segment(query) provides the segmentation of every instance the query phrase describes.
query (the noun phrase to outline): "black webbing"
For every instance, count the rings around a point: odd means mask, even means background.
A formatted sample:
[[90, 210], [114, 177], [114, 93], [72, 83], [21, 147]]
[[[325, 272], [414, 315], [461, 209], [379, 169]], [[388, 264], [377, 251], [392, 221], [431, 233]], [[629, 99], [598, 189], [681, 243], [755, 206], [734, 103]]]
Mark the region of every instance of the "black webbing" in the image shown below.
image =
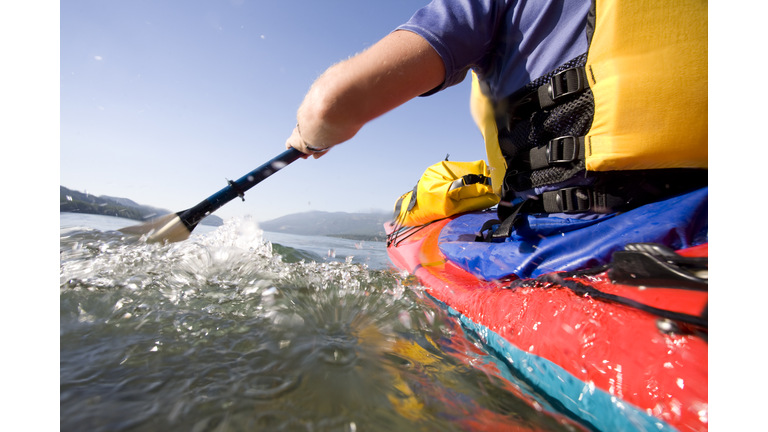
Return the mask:
[[607, 300], [650, 313], [660, 317], [708, 329], [708, 319], [706, 315], [702, 316], [696, 316], [667, 310], [653, 307], [628, 298], [603, 292], [595, 288], [576, 281], [560, 279], [557, 275], [547, 275], [541, 279], [544, 281], [555, 283], [558, 285], [568, 288], [578, 295], [591, 297], [597, 299]]
[[417, 202], [417, 200], [418, 182], [417, 182], [412, 191], [412, 193], [410, 201], [408, 206], [407, 211], [411, 211], [413, 209]]
[[450, 188], [449, 186], [449, 191], [465, 186], [479, 183], [487, 185], [492, 186], [491, 178], [480, 174], [468, 174], [452, 182]]
[[498, 238], [504, 238], [510, 236], [513, 230], [516, 226], [520, 215], [530, 212], [530, 208], [535, 205], [535, 199], [528, 199], [511, 208], [505, 206], [499, 205], [497, 211], [499, 216], [502, 221], [499, 227], [492, 234], [488, 239], [490, 240]]
[[513, 231], [523, 220], [522, 216], [529, 214], [552, 213], [590, 213], [605, 214], [628, 210], [675, 195], [692, 191], [708, 185], [708, 172], [703, 169], [659, 169], [652, 170], [618, 171], [589, 174], [595, 177], [594, 185], [588, 186], [569, 187], [543, 193], [512, 207], [500, 205], [497, 210], [499, 219], [503, 221], [497, 231], [493, 234], [493, 238], [499, 238], [511, 235]]
[[555, 165], [572, 164], [585, 158], [585, 150], [584, 137], [568, 136], [563, 136], [551, 140], [543, 145], [535, 147], [527, 151], [520, 152], [511, 163], [507, 170], [516, 174], [550, 167]]
[[493, 226], [501, 223], [501, 221], [496, 219], [492, 219], [494, 220], [489, 220], [484, 223], [479, 231], [478, 235], [474, 241], [485, 241], [489, 242], [493, 239], [492, 235], [485, 236], [483, 233], [487, 231], [492, 232]]
[[[580, 279], [605, 273], [614, 284], [645, 286], [664, 288], [707, 290], [707, 279], [697, 276], [697, 270], [708, 269], [708, 258], [694, 258], [681, 256], [668, 246], [655, 243], [631, 243], [624, 246], [624, 250], [615, 252], [611, 263], [586, 270], [554, 273], [546, 274], [533, 279], [523, 279], [514, 281], [505, 288], [513, 289], [523, 287], [549, 288], [552, 284], [569, 289], [578, 295], [614, 302], [653, 314], [665, 319], [706, 329], [708, 328], [708, 315], [706, 306], [699, 316], [692, 315], [654, 307], [633, 299], [605, 292], [575, 279]], [[693, 331], [706, 340], [706, 335]], [[618, 275], [619, 266], [625, 275]], [[648, 264], [655, 259], [656, 265]]]
[[394, 207], [394, 212], [392, 217], [392, 221], [393, 225], [399, 218], [402, 211], [402, 204], [404, 199], [407, 194], [404, 194], [399, 198]]
[[[512, 289], [526, 287], [531, 287], [550, 288], [552, 284], [569, 289], [576, 294], [580, 296], [588, 296], [592, 298], [617, 303], [643, 311], [666, 319], [707, 329], [709, 324], [706, 307], [700, 316], [691, 315], [653, 307], [629, 298], [603, 292], [593, 287], [577, 281], [562, 279], [565, 277], [575, 277], [577, 272], [564, 273], [547, 274], [534, 279], [524, 279], [515, 281], [505, 288]], [[607, 266], [601, 266], [600, 269], [604, 271]]]
[[512, 119], [529, 117], [534, 112], [550, 108], [562, 102], [564, 98], [581, 93], [588, 88], [587, 77], [585, 70], [583, 66], [579, 66], [566, 69], [558, 73], [554, 74], [550, 80], [536, 89], [522, 96], [515, 94], [501, 103], [508, 106], [508, 112]]
[[402, 195], [395, 205], [393, 220], [390, 224], [393, 230], [387, 237], [387, 246], [389, 247], [392, 243], [396, 243], [400, 235], [405, 231], [402, 228], [408, 212], [411, 211], [416, 204], [416, 198], [418, 186], [418, 182], [412, 191], [408, 207], [404, 211], [402, 208], [403, 201], [408, 194]]
[[[543, 193], [535, 197], [530, 198], [511, 208], [499, 206], [497, 212], [502, 222], [499, 227], [493, 234], [493, 238], [501, 238], [510, 236], [513, 230], [519, 226], [523, 216], [528, 214], [545, 213], [580, 213], [599, 210], [595, 203], [603, 204], [610, 202], [620, 205], [627, 203], [622, 197], [610, 197], [603, 193], [595, 192], [592, 187], [571, 187]], [[603, 214], [615, 211], [613, 207], [601, 207]]]

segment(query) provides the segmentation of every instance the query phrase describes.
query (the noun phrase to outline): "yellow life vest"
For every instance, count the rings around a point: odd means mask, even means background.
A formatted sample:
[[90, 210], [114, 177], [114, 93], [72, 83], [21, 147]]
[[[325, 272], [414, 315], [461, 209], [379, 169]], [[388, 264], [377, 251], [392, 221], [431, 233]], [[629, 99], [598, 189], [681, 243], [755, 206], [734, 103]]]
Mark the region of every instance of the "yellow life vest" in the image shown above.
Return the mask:
[[[585, 64], [576, 80], [587, 80], [584, 87], [591, 91], [594, 98], [594, 116], [586, 134], [575, 138], [577, 150], [580, 142], [583, 153], [579, 155], [588, 173], [633, 170], [688, 168], [708, 168], [708, 44], [707, 2], [698, 0], [663, 1], [655, 0], [593, 0], [595, 9], [594, 27]], [[484, 95], [480, 83], [473, 71], [471, 106], [473, 117], [484, 137], [494, 191], [500, 195], [509, 164], [499, 146], [499, 131], [508, 125], [500, 123], [499, 103]], [[551, 97], [555, 83], [553, 78], [548, 90]], [[552, 143], [538, 143], [544, 156], [544, 147]]]

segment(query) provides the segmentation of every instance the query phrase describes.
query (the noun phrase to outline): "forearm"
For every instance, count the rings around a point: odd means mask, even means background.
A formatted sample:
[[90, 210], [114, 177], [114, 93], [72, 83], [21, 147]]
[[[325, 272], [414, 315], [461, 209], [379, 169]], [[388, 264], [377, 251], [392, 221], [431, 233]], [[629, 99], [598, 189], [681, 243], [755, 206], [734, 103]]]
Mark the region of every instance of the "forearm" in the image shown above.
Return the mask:
[[397, 31], [387, 36], [368, 50], [352, 58], [331, 67], [314, 83], [298, 110], [297, 119], [300, 126], [300, 138], [296, 130], [287, 143], [303, 151], [300, 141], [315, 148], [326, 148], [343, 142], [353, 137], [364, 124], [409, 100], [434, 88], [442, 83], [445, 71], [442, 61], [432, 47], [420, 36], [406, 31]]
[[300, 126], [302, 137], [308, 145], [318, 148], [326, 148], [346, 141], [353, 137], [366, 122], [371, 120], [364, 115], [358, 107], [365, 102], [365, 98], [361, 91], [351, 86], [348, 70], [355, 65], [351, 59], [330, 67], [322, 76], [317, 79], [310, 89], [297, 112], [297, 122]]

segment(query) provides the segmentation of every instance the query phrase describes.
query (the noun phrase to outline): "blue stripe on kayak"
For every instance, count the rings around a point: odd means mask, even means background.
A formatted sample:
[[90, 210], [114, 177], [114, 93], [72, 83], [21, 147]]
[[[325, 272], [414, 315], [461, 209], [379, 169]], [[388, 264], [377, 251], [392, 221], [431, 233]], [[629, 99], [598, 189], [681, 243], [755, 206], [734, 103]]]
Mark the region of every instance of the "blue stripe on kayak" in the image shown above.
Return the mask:
[[512, 383], [521, 383], [521, 380], [533, 389], [520, 388], [524, 393], [531, 397], [547, 411], [566, 415], [592, 430], [608, 432], [623, 431], [678, 431], [674, 427], [659, 419], [607, 392], [577, 378], [558, 365], [544, 358], [520, 349], [490, 329], [473, 321], [446, 304], [427, 293], [434, 302], [447, 310], [450, 316], [458, 318], [463, 327], [470, 331], [480, 339], [494, 356], [501, 361], [494, 362], [503, 377]]
[[438, 241], [439, 249], [449, 260], [468, 272], [485, 280], [496, 280], [514, 274], [521, 278], [536, 277], [549, 272], [579, 270], [610, 263], [613, 252], [623, 249], [626, 244], [648, 242], [659, 243], [678, 250], [708, 242], [708, 187], [689, 193], [642, 206], [624, 213], [607, 215], [598, 220], [590, 219], [579, 219], [575, 214], [568, 217], [553, 215], [527, 215], [527, 224], [500, 243], [476, 242], [475, 237], [486, 221], [496, 219], [496, 212], [479, 212], [465, 214], [449, 222], [441, 231]]

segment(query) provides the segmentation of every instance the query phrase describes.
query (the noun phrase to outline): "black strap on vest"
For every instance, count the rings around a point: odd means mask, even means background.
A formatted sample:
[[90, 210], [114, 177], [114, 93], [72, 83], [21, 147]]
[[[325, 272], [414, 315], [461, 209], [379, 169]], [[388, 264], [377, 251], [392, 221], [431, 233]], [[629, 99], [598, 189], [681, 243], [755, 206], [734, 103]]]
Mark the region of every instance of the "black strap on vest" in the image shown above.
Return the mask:
[[[594, 111], [585, 68], [586, 54], [574, 59], [554, 72], [531, 83], [524, 88], [497, 102], [494, 108], [499, 135], [499, 143], [507, 165], [502, 191], [502, 203], [497, 207], [501, 225], [488, 239], [507, 237], [527, 219], [523, 215], [541, 213], [610, 213], [629, 210], [656, 201], [703, 187], [708, 184], [707, 169], [665, 169], [594, 172], [585, 169], [586, 146], [584, 134], [588, 132]], [[578, 182], [592, 186], [568, 187], [545, 192], [513, 206], [504, 206], [504, 201], [513, 201], [521, 192], [560, 183], [573, 178], [580, 173], [592, 179], [588, 182]]]
[[566, 69], [553, 75], [548, 82], [527, 94], [521, 98], [519, 96], [513, 95], [514, 102], [509, 104], [510, 105], [506, 111], [511, 117], [511, 119], [519, 119], [528, 117], [534, 112], [550, 108], [560, 103], [567, 97], [581, 93], [588, 88], [587, 75], [583, 66], [579, 66]]
[[627, 199], [622, 195], [618, 196], [602, 191], [598, 191], [588, 185], [583, 187], [571, 187], [542, 193], [534, 198], [530, 198], [511, 208], [499, 206], [498, 212], [503, 221], [499, 227], [493, 234], [492, 238], [504, 238], [510, 236], [515, 229], [519, 227], [524, 215], [542, 213], [564, 213], [568, 214], [589, 212], [598, 213], [611, 213], [627, 205]]
[[525, 172], [546, 168], [557, 165], [570, 164], [585, 159], [585, 137], [563, 136], [551, 140], [545, 144], [521, 153], [513, 160], [507, 170], [515, 174]]
[[[485, 222], [479, 231], [477, 237], [476, 235], [475, 241], [481, 242], [485, 241], [490, 242], [492, 239], [493, 226], [498, 225], [502, 222], [496, 219], [492, 219], [494, 220], [489, 220]], [[487, 230], [490, 234], [486, 237], [484, 233], [486, 232]]]
[[494, 109], [500, 147], [507, 166], [501, 190], [503, 199], [517, 192], [564, 181], [583, 170], [585, 165], [585, 149], [584, 136], [589, 130], [594, 112], [594, 101], [586, 78], [587, 74], [584, 67], [587, 58], [585, 54], [573, 59], [552, 72], [547, 74], [508, 96], [495, 102]]
[[496, 239], [510, 236], [515, 229], [521, 226], [524, 215], [542, 213], [595, 213], [604, 214], [628, 210], [669, 197], [698, 189], [708, 184], [708, 171], [704, 169], [680, 169], [669, 169], [622, 171], [592, 173], [588, 174], [596, 178], [592, 186], [569, 187], [543, 193], [511, 207], [499, 205], [497, 211], [499, 218], [503, 221], [491, 238]]

